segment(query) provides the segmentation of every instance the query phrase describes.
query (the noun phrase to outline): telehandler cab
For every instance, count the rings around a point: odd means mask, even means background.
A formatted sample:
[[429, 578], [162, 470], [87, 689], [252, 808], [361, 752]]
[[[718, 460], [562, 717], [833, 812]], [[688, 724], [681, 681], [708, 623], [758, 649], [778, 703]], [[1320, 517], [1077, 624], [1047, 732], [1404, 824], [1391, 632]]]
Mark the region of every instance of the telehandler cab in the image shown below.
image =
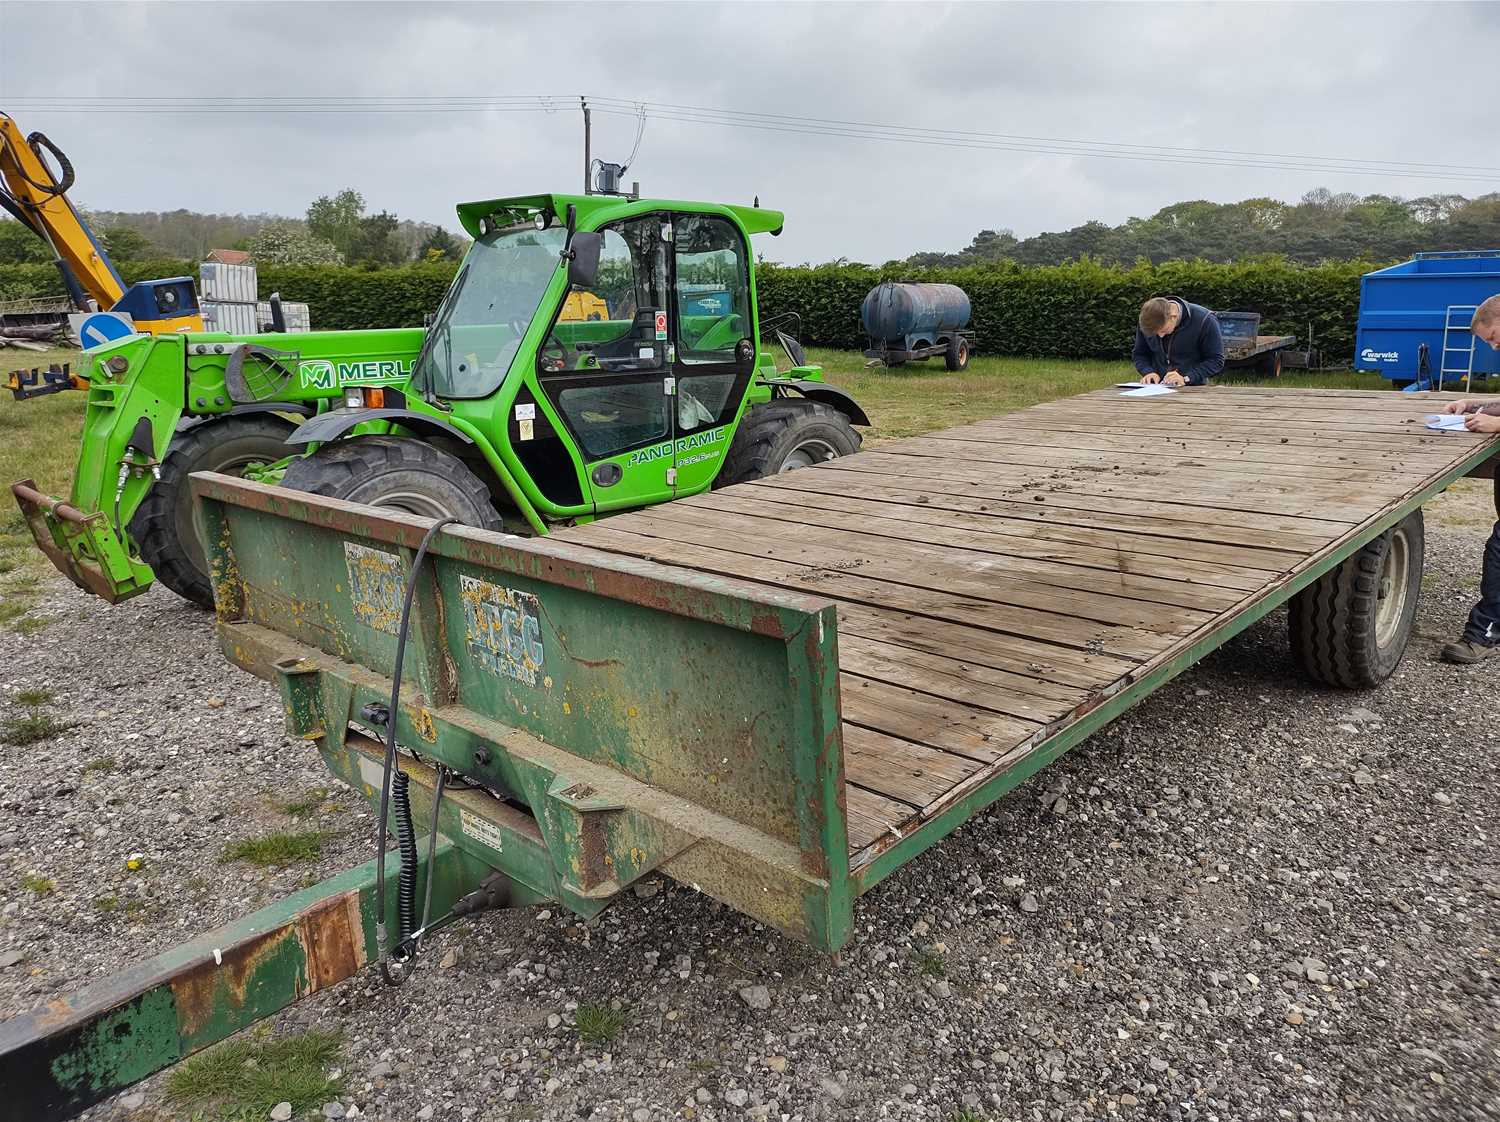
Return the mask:
[[[90, 352], [86, 426], [70, 500], [62, 503], [23, 481], [12, 487], [38, 545], [73, 581], [112, 602], [143, 592], [154, 576], [187, 599], [211, 606], [212, 590], [192, 514], [187, 477], [197, 471], [228, 472], [322, 495], [531, 534], [854, 453], [868, 418], [851, 396], [827, 384], [788, 336], [778, 333], [795, 365], [784, 373], [761, 343], [750, 235], [781, 232], [784, 215], [769, 209], [600, 195], [545, 194], [461, 204], [458, 217], [475, 240], [428, 328], [242, 336], [211, 334], [136, 336]], [[17, 397], [68, 388], [67, 378], [23, 372], [11, 378]]]

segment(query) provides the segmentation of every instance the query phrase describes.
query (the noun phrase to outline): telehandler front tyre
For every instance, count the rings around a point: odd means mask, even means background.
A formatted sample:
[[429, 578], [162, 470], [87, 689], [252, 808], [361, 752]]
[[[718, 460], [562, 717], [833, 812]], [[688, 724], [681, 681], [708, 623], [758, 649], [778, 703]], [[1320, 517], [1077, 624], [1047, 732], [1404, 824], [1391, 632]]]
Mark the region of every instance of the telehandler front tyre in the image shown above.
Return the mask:
[[1293, 656], [1307, 675], [1322, 684], [1348, 689], [1367, 689], [1378, 685], [1394, 672], [1407, 647], [1421, 586], [1424, 554], [1424, 525], [1422, 511], [1418, 510], [1295, 595], [1289, 605], [1289, 630]]
[[417, 437], [360, 436], [327, 444], [308, 456], [293, 462], [283, 476], [282, 486], [355, 503], [391, 508], [433, 519], [453, 517], [467, 525], [490, 530], [502, 530], [502, 518], [494, 506], [488, 487], [461, 460]]
[[175, 434], [161, 463], [161, 478], [151, 486], [127, 527], [144, 561], [151, 567], [157, 580], [183, 598], [212, 610], [214, 604], [204, 551], [193, 523], [189, 475], [203, 470], [238, 476], [249, 463], [274, 463], [290, 453], [285, 440], [293, 430], [294, 424], [273, 414], [236, 415], [198, 424]]
[[856, 453], [860, 450], [861, 439], [845, 414], [826, 404], [799, 398], [785, 398], [752, 407], [742, 420], [727, 454], [724, 466], [714, 484], [715, 488], [778, 474]]

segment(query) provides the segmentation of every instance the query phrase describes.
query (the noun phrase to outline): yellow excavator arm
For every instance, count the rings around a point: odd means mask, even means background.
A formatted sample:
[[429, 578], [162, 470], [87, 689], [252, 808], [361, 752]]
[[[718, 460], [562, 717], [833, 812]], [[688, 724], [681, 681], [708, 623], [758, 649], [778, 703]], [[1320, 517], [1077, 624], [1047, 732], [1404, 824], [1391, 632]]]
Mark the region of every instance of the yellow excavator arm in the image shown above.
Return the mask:
[[[25, 137], [13, 119], [0, 111], [0, 206], [39, 236], [48, 245], [72, 301], [80, 311], [113, 310], [131, 313], [139, 330], [152, 333], [204, 330], [191, 278], [144, 282], [127, 288], [91, 230], [66, 197], [75, 175], [67, 157], [39, 131]], [[60, 175], [55, 175], [41, 156], [45, 149], [57, 162]]]

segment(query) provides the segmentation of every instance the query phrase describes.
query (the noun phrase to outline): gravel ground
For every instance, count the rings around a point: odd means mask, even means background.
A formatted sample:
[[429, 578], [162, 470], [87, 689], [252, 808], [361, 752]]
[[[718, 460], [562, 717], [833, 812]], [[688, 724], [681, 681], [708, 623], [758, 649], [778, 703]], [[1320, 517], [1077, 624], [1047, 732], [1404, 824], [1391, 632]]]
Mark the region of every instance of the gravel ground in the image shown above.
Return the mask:
[[[1470, 485], [1429, 512], [1428, 567], [1416, 637], [1398, 674], [1381, 690], [1357, 696], [1307, 688], [1290, 666], [1280, 614], [1256, 626], [894, 876], [858, 904], [856, 940], [836, 964], [669, 880], [639, 887], [590, 925], [553, 908], [488, 914], [442, 933], [413, 983], [390, 991], [372, 973], [315, 996], [276, 1019], [277, 1028], [336, 1027], [346, 1033], [344, 1107], [374, 1119], [943, 1119], [1464, 1120], [1500, 1118], [1500, 852], [1497, 835], [1493, 667], [1453, 668], [1432, 661], [1473, 598], [1489, 488]], [[217, 656], [209, 617], [161, 591], [108, 610], [59, 582], [44, 601], [53, 625], [27, 638], [0, 632], [4, 714], [14, 714], [16, 690], [51, 683], [72, 728], [42, 745], [0, 753], [0, 965], [0, 1015], [9, 1015], [217, 925], [363, 858], [370, 818], [351, 794], [336, 794], [299, 821], [276, 806], [329, 781], [314, 753], [283, 736], [275, 692]], [[290, 827], [330, 831], [322, 862], [269, 873], [220, 858], [228, 842]], [[139, 1122], [171, 1118], [158, 1076], [85, 1116]], [[571, 1024], [578, 1005], [616, 1005], [626, 1024], [609, 1045], [580, 1045]], [[29, 876], [54, 882], [45, 896], [25, 886]]]

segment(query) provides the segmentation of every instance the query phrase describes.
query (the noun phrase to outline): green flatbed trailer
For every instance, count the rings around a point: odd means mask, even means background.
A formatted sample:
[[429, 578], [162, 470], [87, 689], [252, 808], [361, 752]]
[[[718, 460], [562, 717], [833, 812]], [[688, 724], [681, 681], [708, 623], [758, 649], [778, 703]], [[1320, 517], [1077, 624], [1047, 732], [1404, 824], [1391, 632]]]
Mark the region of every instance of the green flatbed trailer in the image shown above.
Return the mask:
[[[403, 692], [389, 711], [405, 587], [429, 520], [213, 474], [192, 479], [210, 557], [221, 649], [237, 665], [279, 683], [290, 732], [321, 753], [331, 772], [377, 802], [383, 785], [381, 729], [391, 719], [420, 832], [438, 819], [430, 859], [434, 915], [550, 900], [590, 918], [643, 875], [662, 872], [829, 954], [852, 938], [855, 899], [1048, 763], [1276, 607], [1288, 604], [1295, 657], [1316, 680], [1370, 686], [1391, 673], [1406, 645], [1421, 577], [1421, 504], [1495, 454], [1496, 439], [1421, 427], [1443, 395], [1213, 389], [1139, 400], [1104, 390], [540, 538], [523, 539], [455, 525], [437, 533], [413, 581]], [[120, 975], [0, 1025], [0, 1117], [62, 1119], [307, 994], [340, 981], [386, 954], [379, 927], [394, 905], [399, 857], [388, 853], [383, 899], [373, 861]], [[468, 783], [436, 797], [448, 773]]]

